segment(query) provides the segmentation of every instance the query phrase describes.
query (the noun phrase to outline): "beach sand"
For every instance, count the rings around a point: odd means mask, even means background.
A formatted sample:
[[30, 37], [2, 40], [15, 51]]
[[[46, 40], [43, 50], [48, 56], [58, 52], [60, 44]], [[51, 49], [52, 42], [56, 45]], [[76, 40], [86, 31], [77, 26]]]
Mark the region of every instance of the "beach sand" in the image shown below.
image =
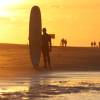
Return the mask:
[[54, 67], [54, 69], [57, 69], [69, 71], [96, 71], [100, 70], [100, 48], [83, 47], [69, 47], [63, 48], [65, 47], [61, 48], [63, 47], [55, 47], [54, 46], [53, 51], [51, 54], [52, 63]]
[[[56, 46], [52, 48], [51, 56], [51, 60], [52, 66], [53, 71], [57, 70], [71, 71], [100, 71], [100, 48], [82, 47], [58, 47]], [[13, 76], [19, 75], [17, 76], [24, 75], [32, 75], [34, 73], [39, 73], [33, 67], [30, 60], [29, 51], [28, 45], [23, 45], [5, 44], [0, 44], [0, 77], [10, 76], [14, 75]], [[41, 57], [40, 65], [40, 69], [44, 68], [43, 67], [43, 58]]]
[[52, 68], [54, 68], [50, 71], [44, 70], [43, 65], [43, 59], [41, 56], [40, 66], [40, 70], [35, 70], [32, 65], [30, 59], [28, 46], [26, 45], [18, 45], [4, 44], [0, 44], [0, 100], [75, 100], [99, 100], [100, 98], [100, 61], [99, 63], [100, 55], [100, 48], [96, 48], [70, 47], [65, 47], [67, 48], [61, 47], [53, 47], [52, 49], [51, 56]]

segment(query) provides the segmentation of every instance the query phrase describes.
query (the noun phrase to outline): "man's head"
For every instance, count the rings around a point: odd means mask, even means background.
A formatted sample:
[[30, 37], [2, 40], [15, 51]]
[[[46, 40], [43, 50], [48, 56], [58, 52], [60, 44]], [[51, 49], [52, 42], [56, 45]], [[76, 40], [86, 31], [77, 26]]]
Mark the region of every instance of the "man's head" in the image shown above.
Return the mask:
[[43, 28], [43, 34], [46, 34], [47, 31], [46, 28]]

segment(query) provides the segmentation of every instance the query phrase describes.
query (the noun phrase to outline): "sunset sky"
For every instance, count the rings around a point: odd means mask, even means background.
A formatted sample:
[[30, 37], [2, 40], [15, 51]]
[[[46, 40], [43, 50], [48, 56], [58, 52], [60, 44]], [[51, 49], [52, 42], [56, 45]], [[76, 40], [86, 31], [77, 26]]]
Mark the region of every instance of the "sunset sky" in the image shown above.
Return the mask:
[[51, 33], [56, 34], [56, 39], [52, 42], [56, 45], [59, 45], [60, 43], [61, 38], [65, 37], [68, 41], [68, 45], [73, 46], [89, 46], [91, 41], [94, 41], [99, 42], [100, 40], [100, 0], [0, 0], [0, 43], [10, 43], [27, 44], [28, 42], [29, 19], [31, 7], [35, 5], [41, 6], [40, 7], [42, 15], [42, 19], [43, 27], [47, 27], [48, 33]]

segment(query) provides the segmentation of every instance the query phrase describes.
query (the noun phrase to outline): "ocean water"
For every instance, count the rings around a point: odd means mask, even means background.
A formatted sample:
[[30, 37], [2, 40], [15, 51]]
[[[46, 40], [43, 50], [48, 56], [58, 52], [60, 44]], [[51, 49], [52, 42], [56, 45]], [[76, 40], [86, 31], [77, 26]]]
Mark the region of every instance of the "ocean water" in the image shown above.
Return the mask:
[[100, 100], [100, 72], [69, 72], [65, 71], [61, 72], [53, 71], [55, 72], [43, 72], [35, 75], [35, 74], [29, 77], [18, 77], [0, 78], [0, 100]]

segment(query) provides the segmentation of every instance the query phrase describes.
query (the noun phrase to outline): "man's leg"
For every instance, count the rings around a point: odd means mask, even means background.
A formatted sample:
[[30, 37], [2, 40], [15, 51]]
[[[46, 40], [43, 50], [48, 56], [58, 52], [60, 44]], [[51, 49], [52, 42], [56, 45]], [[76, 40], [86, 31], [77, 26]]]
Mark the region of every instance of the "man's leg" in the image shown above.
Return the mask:
[[47, 54], [48, 66], [51, 70], [51, 62], [49, 52], [48, 50]]
[[47, 68], [47, 62], [46, 57], [46, 53], [47, 52], [43, 51], [43, 55], [44, 67]]

